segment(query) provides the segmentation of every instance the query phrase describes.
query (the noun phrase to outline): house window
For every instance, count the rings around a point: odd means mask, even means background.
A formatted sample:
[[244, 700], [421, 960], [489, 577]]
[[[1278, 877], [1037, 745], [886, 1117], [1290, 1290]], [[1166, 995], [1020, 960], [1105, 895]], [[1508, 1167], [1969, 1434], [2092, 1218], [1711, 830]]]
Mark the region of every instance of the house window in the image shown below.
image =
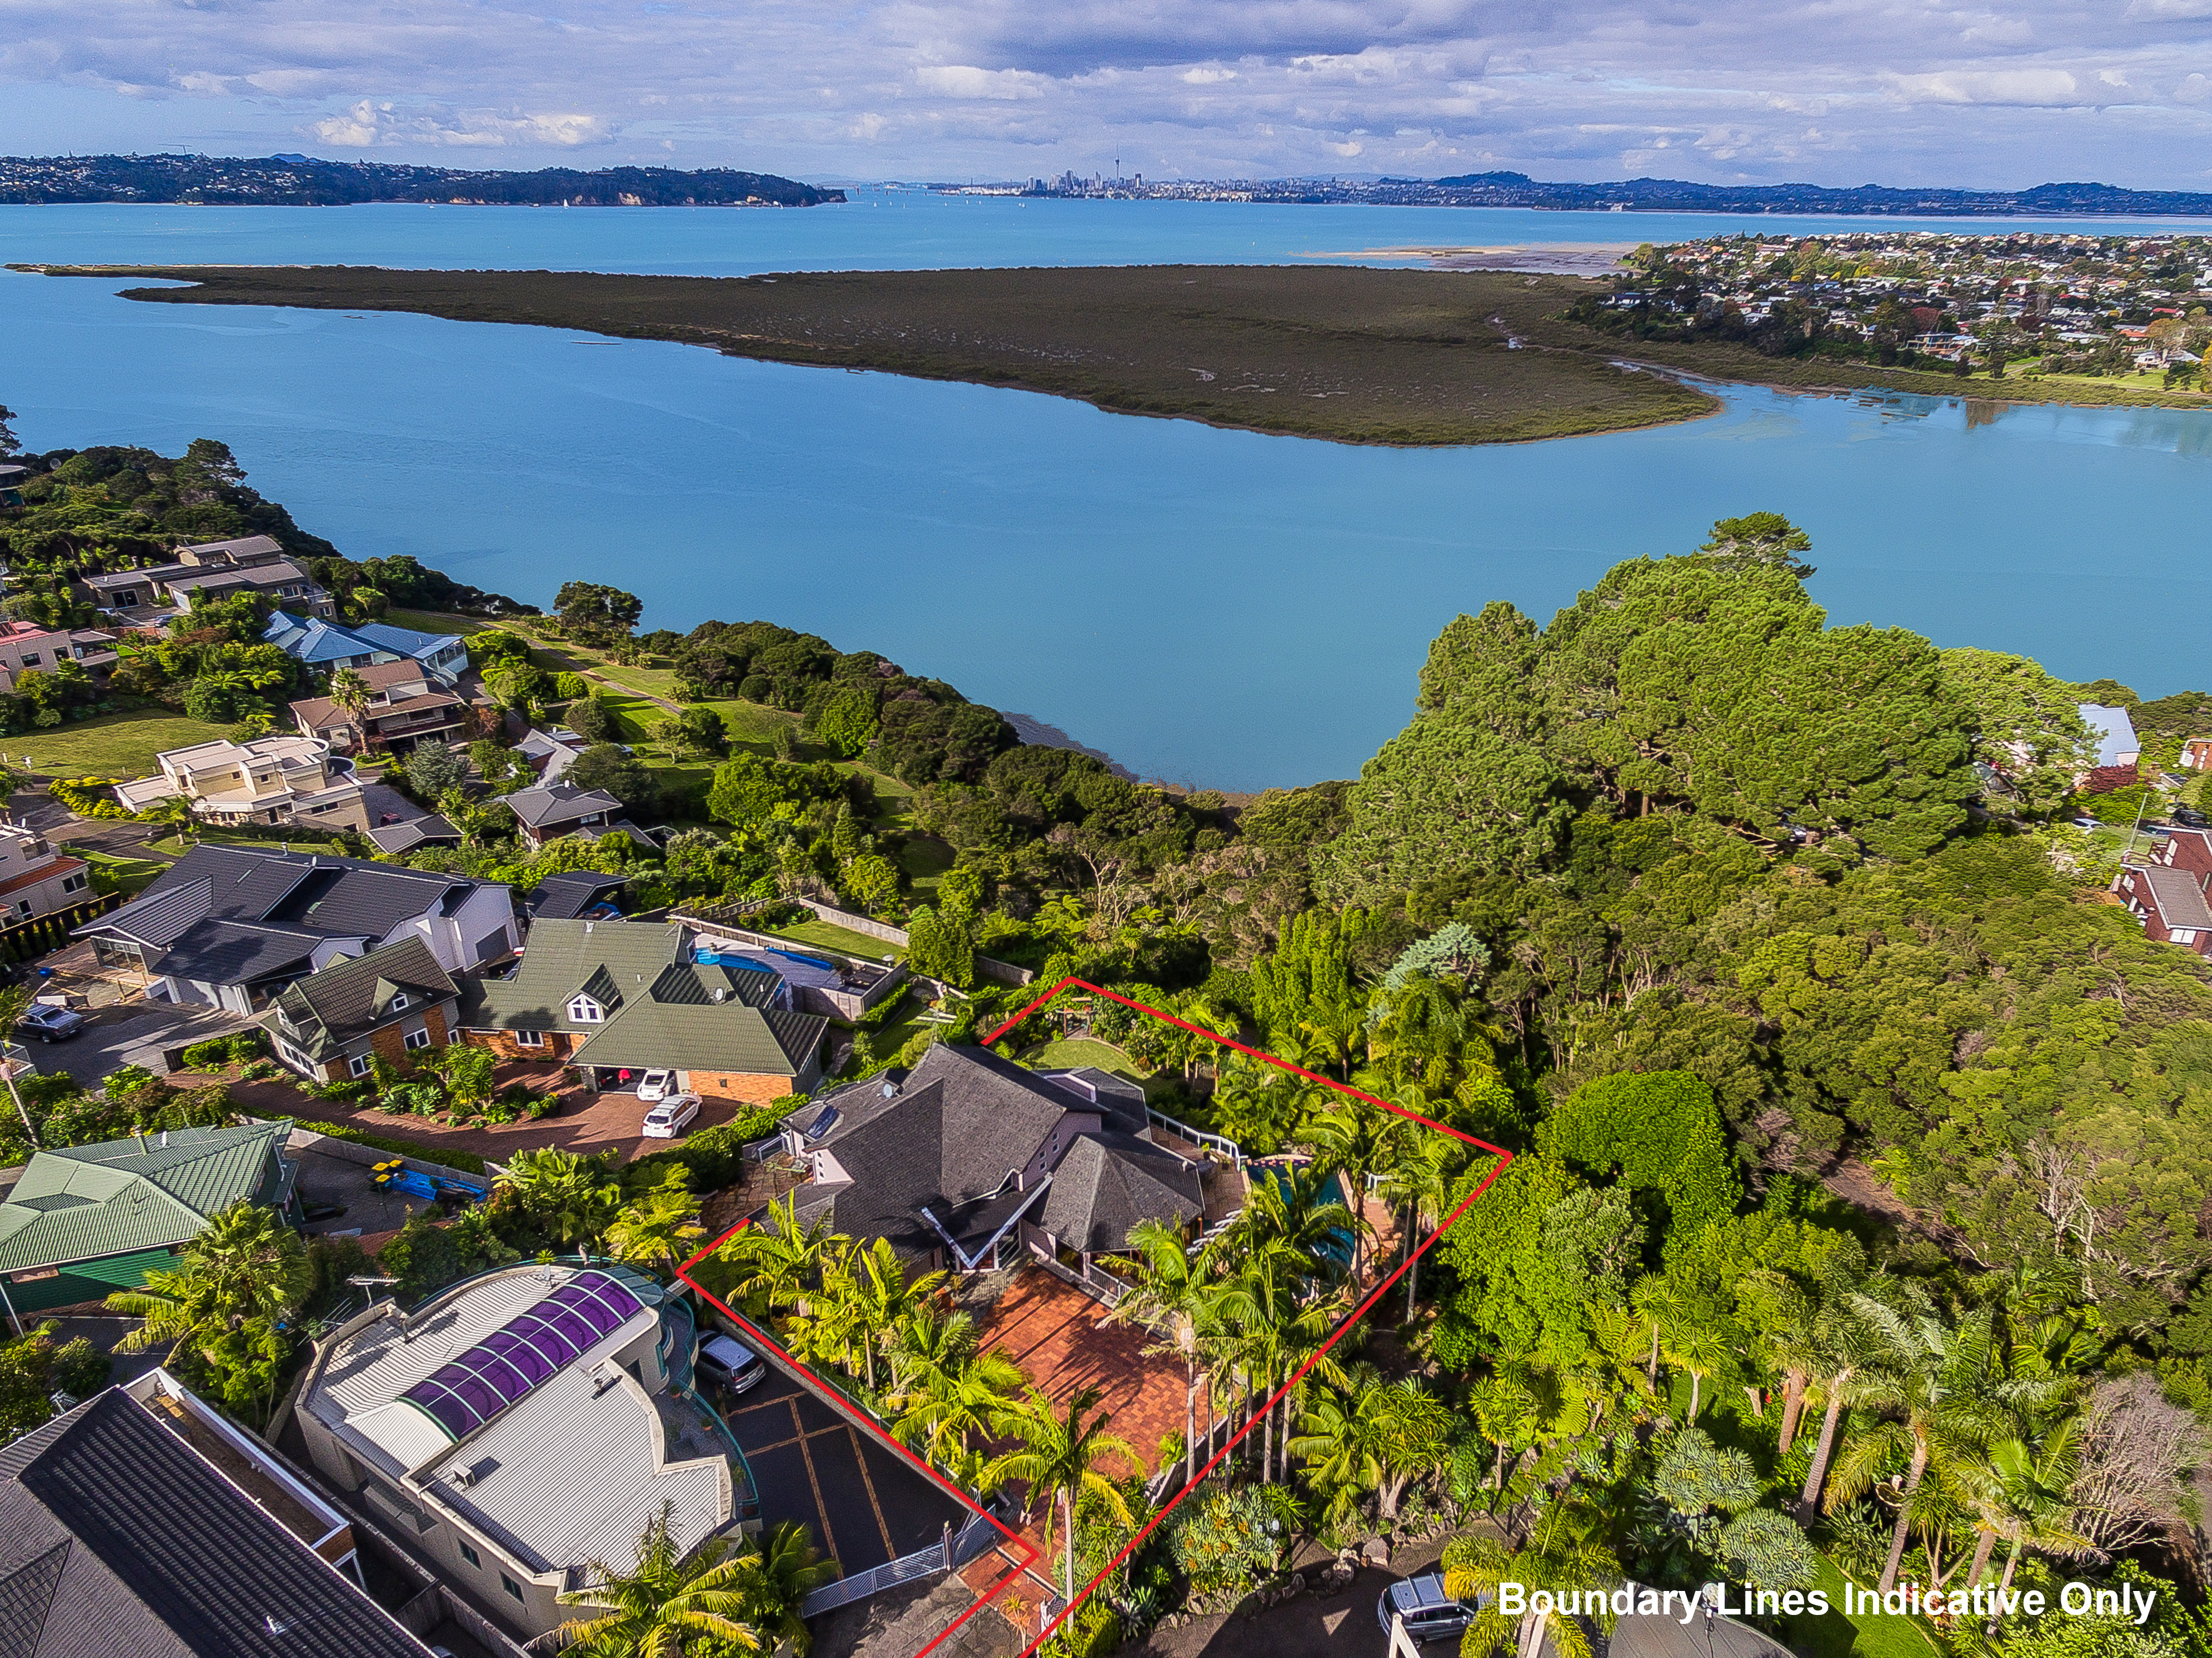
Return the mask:
[[476, 1550], [465, 1540], [459, 1540], [458, 1545], [459, 1551], [463, 1559], [471, 1567], [481, 1568], [481, 1559]]
[[545, 1045], [543, 1033], [532, 1030], [517, 1030], [513, 1033], [516, 1044], [520, 1047], [538, 1048]]
[[27, 920], [33, 914], [33, 902], [28, 899], [19, 901], [16, 907], [20, 915]]
[[2193, 944], [2197, 936], [2197, 931], [2193, 929], [2173, 929], [2170, 934], [2170, 941], [2180, 944]]
[[407, 1033], [404, 1039], [404, 1046], [410, 1050], [418, 1050], [430, 1046], [430, 1038], [426, 1028]]
[[523, 1601], [524, 1597], [520, 1586], [509, 1576], [502, 1572], [501, 1576], [501, 1581], [503, 1589], [518, 1602]]
[[82, 889], [87, 884], [87, 877], [80, 872], [65, 878], [61, 890], [64, 892], [74, 892]]
[[21, 663], [24, 667], [35, 667], [40, 664], [41, 659], [38, 653], [25, 653], [21, 658]]
[[349, 1074], [355, 1079], [368, 1075], [372, 1067], [371, 1058], [366, 1054], [351, 1058], [349, 1063]]
[[396, 993], [390, 1002], [392, 1011], [404, 1010], [409, 1005], [409, 999], [404, 993]]
[[604, 1017], [604, 1011], [599, 1004], [586, 997], [578, 997], [572, 1001], [568, 1011], [570, 1020], [574, 1023], [600, 1023]]

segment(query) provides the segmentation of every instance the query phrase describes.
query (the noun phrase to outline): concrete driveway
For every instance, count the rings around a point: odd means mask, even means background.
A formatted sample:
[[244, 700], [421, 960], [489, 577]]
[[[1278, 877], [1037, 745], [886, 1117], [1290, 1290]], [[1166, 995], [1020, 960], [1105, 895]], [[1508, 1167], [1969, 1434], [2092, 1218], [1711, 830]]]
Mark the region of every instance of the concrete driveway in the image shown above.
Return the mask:
[[88, 1090], [125, 1065], [141, 1065], [161, 1076], [169, 1071], [163, 1052], [249, 1028], [252, 1022], [235, 1013], [208, 1006], [133, 999], [87, 1010], [88, 1026], [77, 1037], [48, 1045], [33, 1040], [25, 1045], [33, 1064], [42, 1074], [70, 1074]]

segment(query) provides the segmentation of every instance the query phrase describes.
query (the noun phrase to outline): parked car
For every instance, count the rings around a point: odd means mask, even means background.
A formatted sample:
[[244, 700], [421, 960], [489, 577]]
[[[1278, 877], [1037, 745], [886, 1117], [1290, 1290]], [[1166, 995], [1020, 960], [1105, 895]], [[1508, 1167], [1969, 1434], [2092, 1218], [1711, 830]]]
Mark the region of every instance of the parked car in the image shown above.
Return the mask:
[[2104, 827], [2101, 820], [2085, 813], [2077, 815], [2070, 820], [2074, 826], [2087, 829], [2095, 829]]
[[699, 1096], [678, 1093], [661, 1100], [649, 1110], [643, 1120], [642, 1133], [646, 1137], [674, 1138], [698, 1115], [702, 1102]]
[[768, 1371], [759, 1355], [732, 1337], [718, 1333], [708, 1335], [701, 1342], [695, 1364], [701, 1376], [731, 1393], [742, 1393], [757, 1383]]
[[2182, 826], [2195, 829], [2205, 829], [2209, 821], [2204, 814], [2192, 808], [2177, 805], [2172, 809], [2171, 816], [2175, 822]]
[[1474, 1620], [1476, 1610], [1446, 1595], [1443, 1576], [1431, 1572], [1391, 1584], [1378, 1600], [1378, 1622], [1387, 1636], [1395, 1613], [1402, 1622], [1408, 1637], [1418, 1644], [1449, 1638], [1456, 1643]]
[[635, 1090], [636, 1098], [649, 1102], [662, 1100], [676, 1087], [675, 1074], [672, 1070], [654, 1069], [644, 1072]]
[[74, 1038], [86, 1028], [88, 1022], [85, 1016], [71, 1009], [34, 1004], [26, 1009], [16, 1025], [17, 1033], [37, 1036], [42, 1042], [50, 1043]]

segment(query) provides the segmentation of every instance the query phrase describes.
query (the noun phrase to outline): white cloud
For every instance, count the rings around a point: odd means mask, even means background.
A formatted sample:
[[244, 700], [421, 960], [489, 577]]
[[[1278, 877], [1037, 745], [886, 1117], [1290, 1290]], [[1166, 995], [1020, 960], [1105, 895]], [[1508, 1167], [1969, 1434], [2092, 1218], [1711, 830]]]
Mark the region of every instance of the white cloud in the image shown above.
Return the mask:
[[390, 145], [424, 145], [466, 148], [551, 147], [568, 149], [606, 143], [614, 136], [610, 124], [599, 116], [580, 113], [520, 113], [467, 112], [404, 108], [392, 103], [361, 100], [343, 114], [308, 124], [305, 133], [330, 144], [351, 149]]
[[2076, 98], [2078, 82], [2072, 73], [2057, 69], [2022, 69], [1984, 71], [1948, 70], [1928, 74], [1893, 76], [1891, 82], [1906, 101], [1965, 105], [2069, 106], [2082, 100]]
[[915, 80], [927, 90], [957, 99], [1007, 100], [1042, 98], [1050, 82], [1048, 76], [1014, 70], [990, 70], [967, 65], [927, 66], [915, 70]]
[[130, 0], [86, 27], [83, 0], [0, 0], [0, 143], [14, 152], [178, 148], [234, 154], [305, 147], [434, 160], [473, 149], [518, 167], [574, 158], [755, 167], [815, 179], [900, 175], [1018, 178], [1144, 155], [1148, 176], [1257, 176], [1359, 167], [1401, 174], [1512, 168], [1543, 178], [1603, 179], [1644, 169], [1713, 180], [2021, 185], [2081, 177], [2144, 187], [2199, 186], [2212, 129], [2212, 0], [1954, 0], [1936, 7], [1880, 0], [1772, 0], [1759, 8], [1675, 0], [814, 0], [808, 5], [592, 4], [553, 9], [532, 0]]

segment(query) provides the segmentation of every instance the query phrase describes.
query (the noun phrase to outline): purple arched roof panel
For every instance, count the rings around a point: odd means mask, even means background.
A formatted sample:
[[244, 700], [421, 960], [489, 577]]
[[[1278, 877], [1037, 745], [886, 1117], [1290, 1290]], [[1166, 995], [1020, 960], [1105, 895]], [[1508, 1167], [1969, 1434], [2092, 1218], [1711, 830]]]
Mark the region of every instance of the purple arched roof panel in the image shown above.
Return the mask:
[[598, 1272], [584, 1272], [455, 1357], [401, 1396], [429, 1414], [457, 1442], [571, 1362], [642, 1309], [644, 1303], [614, 1278]]

